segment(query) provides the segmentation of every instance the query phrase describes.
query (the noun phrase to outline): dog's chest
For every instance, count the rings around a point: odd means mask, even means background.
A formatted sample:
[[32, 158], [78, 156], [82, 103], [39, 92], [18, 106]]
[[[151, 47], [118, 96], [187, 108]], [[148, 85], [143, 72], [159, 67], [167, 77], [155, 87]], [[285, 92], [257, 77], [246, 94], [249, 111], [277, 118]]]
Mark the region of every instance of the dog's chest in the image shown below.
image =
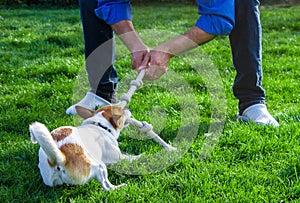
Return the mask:
[[106, 130], [100, 127], [93, 125], [85, 125], [87, 126], [83, 126], [77, 127], [78, 137], [76, 137], [80, 140], [81, 146], [85, 148], [84, 149], [87, 154], [91, 159], [92, 162], [97, 165], [101, 162], [102, 163], [109, 164], [114, 163], [120, 158], [121, 152], [118, 146], [118, 143], [114, 136]]

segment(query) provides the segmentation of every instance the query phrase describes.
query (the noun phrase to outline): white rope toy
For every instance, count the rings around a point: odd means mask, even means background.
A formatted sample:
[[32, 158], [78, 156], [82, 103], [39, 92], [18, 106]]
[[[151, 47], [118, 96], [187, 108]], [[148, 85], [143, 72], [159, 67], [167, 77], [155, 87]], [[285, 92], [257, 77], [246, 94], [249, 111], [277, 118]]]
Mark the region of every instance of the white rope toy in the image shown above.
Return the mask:
[[[128, 118], [125, 123], [132, 124], [138, 127], [141, 132], [146, 133], [154, 140], [167, 150], [170, 151], [176, 150], [176, 148], [168, 144], [153, 131], [153, 126], [144, 121], [142, 122], [137, 120], [133, 118]], [[146, 72], [145, 68], [144, 70], [141, 70], [136, 79], [131, 81], [130, 84], [130, 88], [128, 92], [121, 95], [121, 102], [120, 102], [116, 105], [119, 106], [122, 108], [123, 108], [130, 102], [132, 97], [136, 90], [140, 88], [143, 84], [142, 80]]]

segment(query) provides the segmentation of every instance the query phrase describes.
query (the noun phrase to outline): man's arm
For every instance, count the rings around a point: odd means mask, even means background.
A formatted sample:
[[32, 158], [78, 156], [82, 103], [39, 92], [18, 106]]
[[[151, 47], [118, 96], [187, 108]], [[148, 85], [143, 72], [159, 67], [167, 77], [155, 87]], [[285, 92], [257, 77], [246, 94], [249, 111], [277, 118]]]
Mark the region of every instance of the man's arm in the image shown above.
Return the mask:
[[148, 69], [146, 74], [145, 79], [153, 80], [158, 79], [161, 75], [167, 71], [169, 59], [173, 56], [179, 54], [183, 52], [194, 48], [211, 40], [218, 35], [227, 35], [230, 33], [234, 26], [235, 21], [234, 16], [234, 0], [217, 0], [211, 1], [197, 0], [198, 6], [198, 13], [201, 15], [198, 19], [193, 27], [185, 33], [158, 46], [152, 50], [145, 57], [141, 65], [138, 70], [139, 71], [146, 68]]
[[145, 57], [143, 61], [138, 70], [139, 71], [143, 69], [148, 68], [147, 72], [144, 79], [153, 80], [157, 79], [166, 72], [168, 67], [168, 63], [171, 57], [192, 49], [213, 39], [215, 36], [204, 31], [198, 27], [194, 25], [190, 30], [183, 34], [173, 39], [158, 46], [149, 52]]
[[175, 38], [156, 47], [154, 50], [161, 51], [167, 53], [171, 55], [177, 55], [194, 48], [209, 41], [215, 37], [215, 35], [210, 34], [206, 32], [200, 28], [196, 26], [193, 26], [190, 30], [183, 34]]
[[134, 27], [131, 21], [127, 20], [124, 20], [111, 25], [112, 28], [119, 37], [123, 42], [132, 54], [131, 61], [131, 66], [133, 69], [137, 69], [139, 67], [148, 51], [148, 47], [143, 43], [136, 33], [134, 29]]
[[146, 51], [147, 49], [147, 48], [136, 33], [134, 29], [134, 27], [131, 21], [127, 20], [124, 20], [111, 25], [112, 28], [115, 32], [120, 38], [132, 54], [133, 53], [141, 51]]
[[134, 69], [138, 68], [148, 51], [148, 47], [144, 44], [136, 33], [134, 27], [132, 23], [132, 19], [130, 1], [128, 0], [118, 0], [112, 1], [102, 0], [98, 0], [98, 8], [95, 9], [95, 13], [97, 17], [103, 20], [112, 27], [114, 31], [121, 39], [132, 54], [131, 66]]

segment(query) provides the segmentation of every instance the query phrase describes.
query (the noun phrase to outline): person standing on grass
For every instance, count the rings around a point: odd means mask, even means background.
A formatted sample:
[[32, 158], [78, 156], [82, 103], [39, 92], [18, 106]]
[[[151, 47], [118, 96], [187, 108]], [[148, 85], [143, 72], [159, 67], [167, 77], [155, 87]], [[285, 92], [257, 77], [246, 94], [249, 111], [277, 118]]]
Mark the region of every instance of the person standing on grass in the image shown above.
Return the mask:
[[[170, 58], [183, 52], [192, 49], [209, 41], [220, 35], [229, 35], [233, 62], [237, 74], [233, 86], [233, 92], [235, 96], [239, 101], [238, 108], [239, 106], [238, 120], [249, 121], [259, 124], [268, 125], [279, 126], [278, 123], [268, 111], [265, 104], [265, 92], [262, 86], [262, 34], [260, 20], [259, 6], [260, 2], [257, 0], [197, 0], [199, 17], [196, 21], [195, 25], [183, 34], [160, 45], [149, 51], [147, 47], [140, 39], [135, 32], [132, 22], [130, 0], [124, 0], [106, 1], [104, 0], [79, 0], [85, 43], [85, 53], [87, 58], [98, 47], [109, 41], [108, 47], [105, 52], [97, 55], [104, 55], [109, 58], [109, 62], [113, 61], [114, 50], [113, 37], [113, 31], [120, 37], [132, 54], [131, 64], [133, 69], [139, 71], [143, 69], [147, 69], [145, 79], [152, 80], [157, 79], [167, 71]], [[77, 105], [81, 105], [89, 108], [93, 108], [98, 105], [104, 105], [110, 102], [114, 103], [114, 96], [117, 90], [117, 73], [112, 64], [110, 67], [98, 67], [94, 64], [90, 65], [87, 59], [87, 69], [91, 90]], [[67, 114], [75, 114], [74, 105], [67, 110]], [[91, 100], [96, 101], [91, 105], [86, 105]]]

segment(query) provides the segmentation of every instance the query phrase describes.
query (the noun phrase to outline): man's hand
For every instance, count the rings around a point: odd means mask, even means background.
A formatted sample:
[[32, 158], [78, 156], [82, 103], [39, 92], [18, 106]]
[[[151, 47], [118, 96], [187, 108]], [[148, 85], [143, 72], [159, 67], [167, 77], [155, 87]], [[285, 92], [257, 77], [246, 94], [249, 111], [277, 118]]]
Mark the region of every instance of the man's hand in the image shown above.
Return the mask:
[[136, 71], [139, 71], [143, 69], [147, 69], [144, 79], [149, 80], [155, 80], [159, 78], [165, 73], [167, 72], [168, 66], [169, 61], [172, 56], [171, 54], [160, 50], [154, 49], [153, 49], [146, 55], [138, 70]]
[[138, 51], [132, 53], [131, 60], [131, 65], [132, 69], [136, 70], [140, 67], [140, 63], [141, 65], [146, 55], [148, 54], [149, 50], [147, 49], [144, 50]]

